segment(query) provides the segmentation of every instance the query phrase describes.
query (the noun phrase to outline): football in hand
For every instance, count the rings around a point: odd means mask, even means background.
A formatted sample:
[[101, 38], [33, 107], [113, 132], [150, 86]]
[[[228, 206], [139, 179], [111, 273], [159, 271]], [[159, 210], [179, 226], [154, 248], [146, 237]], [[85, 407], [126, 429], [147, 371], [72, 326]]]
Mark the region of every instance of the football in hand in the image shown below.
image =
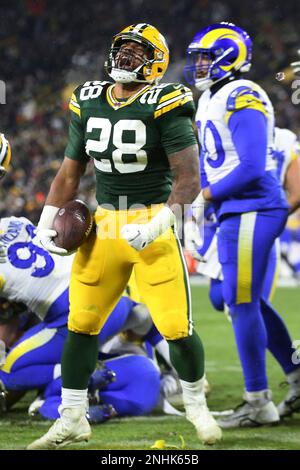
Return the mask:
[[77, 199], [68, 202], [58, 211], [53, 222], [53, 229], [57, 232], [57, 236], [54, 239], [55, 244], [59, 247], [63, 248], [70, 252], [75, 251], [86, 239], [90, 234], [93, 228], [93, 218], [87, 206], [83, 201]]

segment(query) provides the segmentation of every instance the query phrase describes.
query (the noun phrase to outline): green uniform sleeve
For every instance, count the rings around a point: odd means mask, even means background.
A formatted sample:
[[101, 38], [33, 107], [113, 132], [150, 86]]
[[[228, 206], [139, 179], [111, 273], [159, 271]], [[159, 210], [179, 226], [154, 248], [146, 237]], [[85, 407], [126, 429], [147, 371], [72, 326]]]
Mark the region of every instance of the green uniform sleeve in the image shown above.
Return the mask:
[[165, 89], [165, 93], [161, 96], [155, 111], [154, 116], [160, 131], [162, 144], [167, 155], [180, 151], [192, 145], [197, 144], [197, 140], [193, 128], [192, 122], [195, 112], [195, 107], [191, 90], [179, 84], [177, 85], [171, 85]]
[[67, 146], [65, 151], [65, 155], [69, 158], [75, 160], [89, 160], [89, 158], [85, 151], [84, 129], [81, 118], [81, 112], [80, 105], [76, 97], [76, 90], [72, 95], [70, 102], [69, 107], [71, 114], [71, 118], [69, 128], [69, 134]]

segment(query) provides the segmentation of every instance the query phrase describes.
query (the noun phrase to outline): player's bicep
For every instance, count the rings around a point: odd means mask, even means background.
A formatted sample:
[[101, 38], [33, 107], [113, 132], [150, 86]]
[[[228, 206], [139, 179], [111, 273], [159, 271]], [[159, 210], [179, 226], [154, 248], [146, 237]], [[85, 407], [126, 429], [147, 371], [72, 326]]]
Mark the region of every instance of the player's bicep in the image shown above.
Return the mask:
[[73, 116], [70, 122], [69, 129], [68, 141], [65, 153], [70, 159], [79, 160], [84, 160], [88, 161], [89, 157], [86, 155], [85, 148], [84, 131], [83, 126], [79, 118]]
[[177, 152], [172, 153], [168, 155], [169, 163], [173, 178], [176, 180], [182, 178], [190, 177], [192, 178], [196, 176], [197, 179], [199, 179], [199, 152], [198, 145], [194, 144]]
[[[78, 160], [73, 160], [65, 156], [61, 166], [55, 178], [52, 183], [50, 192], [55, 194], [62, 193], [61, 195], [63, 199], [59, 202], [65, 202], [71, 199], [75, 196], [77, 189], [79, 185], [81, 176], [84, 174], [86, 167], [86, 162]], [[62, 205], [58, 203], [59, 207]]]
[[78, 160], [74, 160], [70, 158], [67, 156], [65, 156], [62, 164], [59, 171], [64, 178], [67, 179], [79, 181], [81, 177], [85, 172], [87, 164], [87, 162], [86, 161]]
[[167, 202], [169, 206], [180, 205], [181, 207], [186, 204], [190, 204], [197, 196], [200, 190], [199, 159], [199, 154], [198, 145], [194, 144], [179, 151], [168, 155], [169, 163], [171, 169], [173, 180], [172, 192]]

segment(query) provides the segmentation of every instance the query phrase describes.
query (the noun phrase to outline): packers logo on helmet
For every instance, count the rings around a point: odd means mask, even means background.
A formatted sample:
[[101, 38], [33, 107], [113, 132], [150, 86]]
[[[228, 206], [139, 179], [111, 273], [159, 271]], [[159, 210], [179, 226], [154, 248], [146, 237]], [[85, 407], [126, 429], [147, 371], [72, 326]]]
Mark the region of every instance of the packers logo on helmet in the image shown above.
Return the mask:
[[11, 149], [10, 145], [8, 141], [5, 137], [4, 134], [0, 134], [0, 179], [4, 177], [8, 170], [9, 165], [11, 158]]
[[[146, 23], [142, 23], [129, 26], [113, 37], [112, 43], [108, 59], [104, 65], [108, 73], [116, 82], [125, 83], [135, 82], [154, 83], [158, 83], [163, 76], [167, 69], [169, 61], [169, 50], [165, 39], [155, 27]], [[145, 55], [138, 57], [139, 61], [137, 66], [133, 70], [129, 70], [119, 65], [118, 60], [118, 56], [120, 49], [125, 42], [135, 42], [140, 44], [145, 47]]]

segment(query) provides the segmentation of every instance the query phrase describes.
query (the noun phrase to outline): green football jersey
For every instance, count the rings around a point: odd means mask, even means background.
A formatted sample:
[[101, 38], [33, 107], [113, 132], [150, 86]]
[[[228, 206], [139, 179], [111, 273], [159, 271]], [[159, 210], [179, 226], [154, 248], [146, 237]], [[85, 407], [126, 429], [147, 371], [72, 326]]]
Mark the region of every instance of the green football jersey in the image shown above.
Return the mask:
[[125, 101], [119, 101], [114, 98], [113, 92], [114, 84], [108, 82], [92, 81], [79, 86], [73, 94], [70, 102], [71, 118], [68, 143], [65, 154], [69, 158], [79, 160], [93, 159], [96, 175], [96, 197], [99, 205], [110, 205], [117, 209], [125, 209], [135, 204], [142, 204], [147, 206], [152, 204], [166, 202], [171, 191], [172, 179], [168, 158], [169, 155], [196, 143], [196, 139], [192, 125], [192, 120], [195, 110], [192, 94], [189, 89], [180, 84], [163, 84], [155, 86], [147, 85], [136, 94]]

